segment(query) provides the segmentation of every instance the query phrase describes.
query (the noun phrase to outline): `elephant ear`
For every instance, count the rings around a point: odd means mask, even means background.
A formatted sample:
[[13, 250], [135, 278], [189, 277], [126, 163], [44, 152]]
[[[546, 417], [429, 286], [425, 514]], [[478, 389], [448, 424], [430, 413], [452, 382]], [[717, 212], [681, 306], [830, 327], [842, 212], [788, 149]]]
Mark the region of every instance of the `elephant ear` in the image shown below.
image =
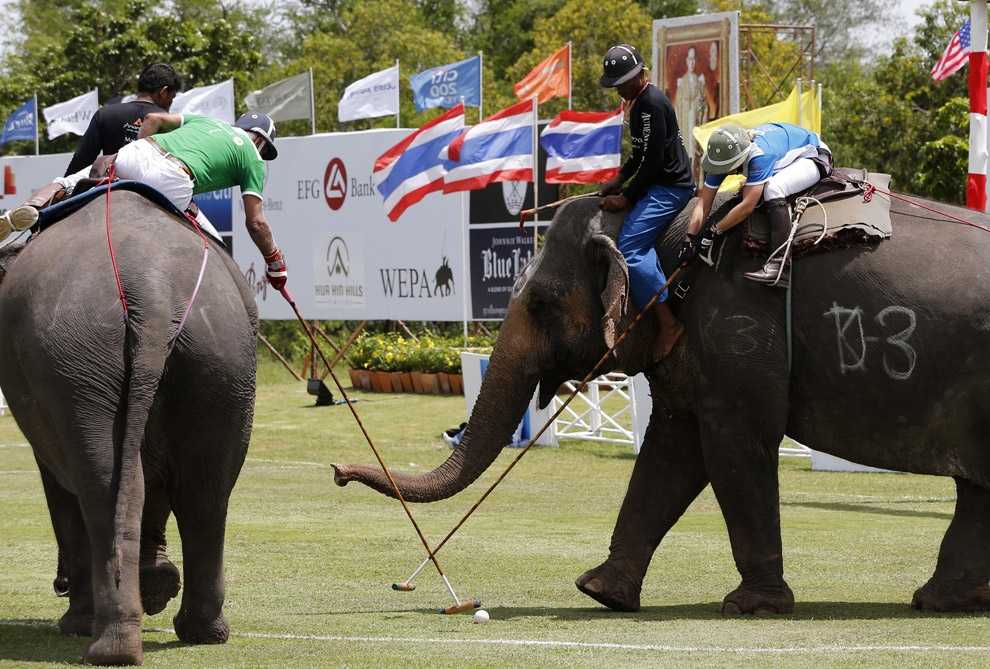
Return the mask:
[[608, 274], [605, 288], [601, 295], [604, 312], [602, 321], [605, 343], [608, 348], [612, 348], [616, 343], [618, 325], [627, 313], [629, 294], [629, 283], [628, 268], [623, 256], [612, 239], [605, 234], [596, 234], [592, 236], [593, 243], [599, 245], [606, 254], [609, 260]]

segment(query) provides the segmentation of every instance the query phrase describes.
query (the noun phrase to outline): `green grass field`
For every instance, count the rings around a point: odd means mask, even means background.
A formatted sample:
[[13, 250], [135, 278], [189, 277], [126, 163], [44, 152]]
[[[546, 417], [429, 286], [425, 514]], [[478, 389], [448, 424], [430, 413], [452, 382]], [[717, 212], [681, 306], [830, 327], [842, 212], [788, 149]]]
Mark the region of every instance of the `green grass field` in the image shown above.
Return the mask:
[[[225, 611], [233, 634], [226, 646], [185, 646], [168, 631], [179, 600], [157, 616], [146, 618], [145, 665], [172, 667], [451, 666], [784, 666], [817, 667], [988, 666], [990, 658], [986, 616], [919, 614], [908, 607], [913, 590], [928, 578], [953, 509], [954, 489], [949, 479], [905, 475], [814, 473], [807, 460], [784, 458], [780, 470], [786, 576], [798, 599], [795, 615], [766, 619], [723, 619], [719, 614], [720, 599], [738, 583], [721, 514], [709, 489], [700, 496], [658, 550], [642, 596], [643, 610], [634, 614], [612, 614], [575, 590], [573, 579], [605, 558], [611, 530], [635, 458], [625, 447], [582, 443], [533, 450], [438, 557], [460, 596], [479, 595], [493, 620], [487, 625], [473, 625], [470, 616], [440, 616], [435, 609], [450, 602], [435, 572], [423, 571], [415, 593], [393, 593], [388, 584], [406, 577], [425, 555], [399, 505], [355, 484], [343, 489], [333, 486], [329, 462], [369, 462], [373, 459], [345, 407], [313, 408], [303, 386], [266, 362], [261, 370], [253, 442], [232, 499], [227, 531]], [[56, 550], [33, 457], [10, 416], [0, 418], [0, 667], [78, 663], [87, 640], [60, 637], [52, 626], [67, 602], [52, 595]], [[439, 432], [463, 420], [464, 399], [354, 393], [362, 400], [357, 406], [391, 467], [426, 471], [448, 455]], [[441, 538], [518, 451], [506, 450], [482, 479], [458, 498], [412, 509], [429, 538]], [[171, 520], [169, 536], [171, 559], [181, 566], [180, 542]]]

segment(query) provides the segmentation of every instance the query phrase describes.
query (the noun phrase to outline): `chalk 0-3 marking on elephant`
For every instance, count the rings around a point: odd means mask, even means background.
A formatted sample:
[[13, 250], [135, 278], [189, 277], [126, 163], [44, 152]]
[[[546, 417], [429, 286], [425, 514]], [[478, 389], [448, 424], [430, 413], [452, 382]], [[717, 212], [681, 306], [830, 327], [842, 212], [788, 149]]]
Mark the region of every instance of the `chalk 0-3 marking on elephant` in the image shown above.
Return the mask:
[[[863, 323], [863, 311], [861, 307], [846, 308], [834, 302], [832, 308], [824, 313], [825, 318], [834, 318], [840, 374], [852, 371], [866, 371], [866, 359], [870, 344], [881, 342], [881, 336], [867, 336]], [[885, 372], [890, 379], [901, 381], [910, 379], [917, 365], [917, 352], [908, 342], [917, 327], [917, 319], [914, 311], [908, 307], [892, 305], [880, 311], [873, 319], [879, 327], [887, 329], [887, 317], [893, 315], [901, 315], [907, 318], [907, 325], [901, 330], [883, 338], [882, 365]], [[905, 356], [906, 367], [900, 370], [889, 360], [887, 347], [895, 347]]]
[[[716, 336], [719, 332], [713, 334], [712, 329], [716, 322], [726, 325], [726, 332], [730, 332], [729, 350], [733, 355], [742, 356], [750, 355], [760, 348], [760, 340], [753, 333], [759, 326], [759, 320], [744, 314], [721, 316], [717, 307], [710, 312], [709, 317], [702, 329], [703, 346], [706, 350], [716, 353], [720, 350]], [[767, 347], [772, 346], [772, 335]], [[773, 332], [771, 328], [771, 336]]]

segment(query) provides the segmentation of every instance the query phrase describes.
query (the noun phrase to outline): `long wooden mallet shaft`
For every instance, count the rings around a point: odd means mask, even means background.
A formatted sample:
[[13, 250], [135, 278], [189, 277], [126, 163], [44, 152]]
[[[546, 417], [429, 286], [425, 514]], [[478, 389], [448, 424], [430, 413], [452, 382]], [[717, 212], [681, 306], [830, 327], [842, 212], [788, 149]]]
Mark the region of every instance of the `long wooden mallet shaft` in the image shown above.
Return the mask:
[[[643, 317], [656, 304], [660, 297], [680, 274], [687, 265], [683, 264], [676, 268], [669, 278], [626, 328], [614, 343], [585, 376], [554, 414], [547, 420], [535, 436], [531, 438], [522, 450], [468, 511], [448, 533], [437, 546], [433, 553], [434, 556], [451, 538], [494, 490], [536, 442], [564, 411], [580, 391], [581, 387], [597, 376], [597, 372]], [[421, 564], [405, 582], [398, 584], [406, 587], [394, 588], [401, 591], [411, 591], [416, 587], [411, 582], [422, 569], [424, 565]]]

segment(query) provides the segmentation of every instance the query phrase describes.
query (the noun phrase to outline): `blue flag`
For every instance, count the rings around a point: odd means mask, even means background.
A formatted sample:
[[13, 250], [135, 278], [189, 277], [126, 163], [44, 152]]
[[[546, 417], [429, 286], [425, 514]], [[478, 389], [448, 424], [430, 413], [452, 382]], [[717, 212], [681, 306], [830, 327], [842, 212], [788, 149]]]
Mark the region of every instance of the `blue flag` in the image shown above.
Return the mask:
[[417, 111], [438, 107], [451, 108], [461, 103], [461, 98], [466, 106], [480, 107], [481, 101], [481, 56], [476, 56], [465, 60], [425, 70], [412, 76], [410, 80]]
[[17, 109], [6, 119], [0, 139], [0, 145], [15, 140], [26, 140], [35, 141], [37, 132], [37, 115], [33, 96]]

